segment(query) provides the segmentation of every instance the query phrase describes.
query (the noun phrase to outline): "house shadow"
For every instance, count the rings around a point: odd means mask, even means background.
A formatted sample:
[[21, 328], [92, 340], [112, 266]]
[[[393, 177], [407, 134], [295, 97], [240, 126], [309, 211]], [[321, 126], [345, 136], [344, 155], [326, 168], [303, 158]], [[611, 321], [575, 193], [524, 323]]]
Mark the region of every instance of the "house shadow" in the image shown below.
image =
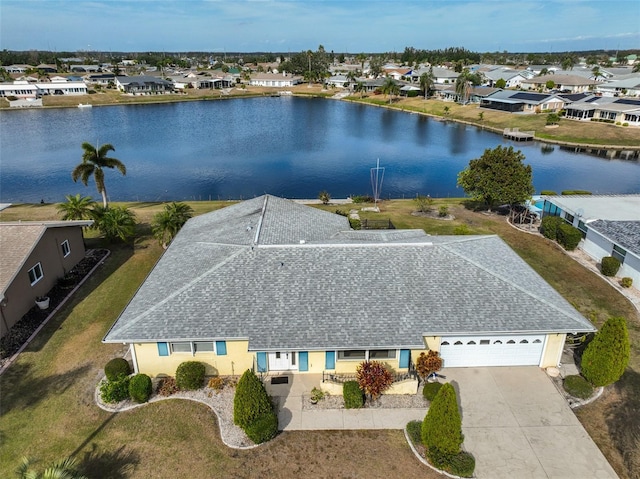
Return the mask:
[[79, 472], [88, 477], [99, 477], [102, 479], [124, 479], [129, 477], [135, 471], [135, 466], [139, 464], [140, 460], [140, 456], [134, 451], [130, 450], [124, 445], [113, 451], [101, 451], [95, 443], [92, 443], [90, 450], [84, 452], [83, 456], [79, 460]]

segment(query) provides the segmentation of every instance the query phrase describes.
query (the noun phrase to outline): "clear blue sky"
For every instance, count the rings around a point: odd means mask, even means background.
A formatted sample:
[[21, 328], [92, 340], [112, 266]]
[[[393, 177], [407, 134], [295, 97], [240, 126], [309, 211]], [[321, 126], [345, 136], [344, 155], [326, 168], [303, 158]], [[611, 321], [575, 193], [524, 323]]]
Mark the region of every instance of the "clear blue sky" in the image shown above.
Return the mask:
[[0, 0], [0, 48], [10, 50], [99, 51], [133, 51], [296, 52], [309, 49], [314, 50], [321, 44], [329, 51], [358, 53], [367, 52], [403, 51], [407, 45], [424, 50], [459, 46], [473, 51], [548, 52], [596, 49], [640, 49], [640, 0], [545, 0], [537, 1], [475, 0], [369, 1], [365, 0], [285, 1], [255, 0], [138, 0], [134, 1], [106, 0]]

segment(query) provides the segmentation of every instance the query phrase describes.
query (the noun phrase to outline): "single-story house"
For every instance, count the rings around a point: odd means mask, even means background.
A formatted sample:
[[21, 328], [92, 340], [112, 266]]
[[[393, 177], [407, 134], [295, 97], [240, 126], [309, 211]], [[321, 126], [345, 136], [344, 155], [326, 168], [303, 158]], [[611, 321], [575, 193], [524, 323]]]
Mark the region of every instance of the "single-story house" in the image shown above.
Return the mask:
[[282, 74], [276, 73], [258, 73], [252, 74], [249, 83], [250, 86], [275, 87], [291, 87], [296, 85], [302, 83], [302, 77], [289, 74], [283, 72]]
[[[484, 99], [501, 90], [497, 88], [484, 86], [472, 86], [468, 94], [470, 96], [465, 100], [469, 103], [477, 104], [482, 102]], [[461, 102], [462, 100], [461, 95], [456, 90], [454, 85], [435, 85], [434, 94], [435, 97], [447, 101]]]
[[250, 367], [259, 372], [325, 373], [353, 373], [360, 362], [366, 359], [382, 360], [398, 372], [408, 372], [421, 352], [430, 349], [441, 352], [445, 367], [532, 365], [543, 367], [558, 366], [567, 333], [590, 332], [596, 329], [497, 236], [429, 236], [422, 230], [351, 230], [345, 217], [267, 194], [188, 220], [104, 338], [103, 342], [129, 344], [135, 370], [153, 376], [174, 375], [178, 365], [187, 359], [204, 362], [208, 374], [240, 374]]
[[347, 77], [347, 76], [340, 74], [336, 74], [338, 75], [333, 75], [329, 77], [326, 81], [327, 86], [332, 86], [338, 88], [344, 88], [349, 85], [350, 81]]
[[50, 289], [85, 256], [85, 249], [82, 228], [92, 225], [94, 221], [47, 221], [43, 222], [10, 222], [0, 223], [0, 243], [2, 250], [0, 257], [0, 337], [4, 336], [12, 326], [22, 318], [35, 304], [35, 299], [40, 296], [46, 296]]
[[100, 66], [101, 65], [85, 65], [75, 64], [77, 65], [72, 65], [68, 68], [72, 72], [87, 73], [91, 73], [91, 72], [95, 73], [103, 71], [102, 70]]
[[24, 99], [28, 98], [33, 99], [37, 98], [39, 92], [38, 88], [35, 84], [24, 81], [17, 81], [0, 83], [0, 97], [10, 97], [12, 96], [20, 99]]
[[556, 94], [547, 94], [531, 92], [507, 90], [499, 90], [481, 99], [480, 103], [480, 107], [490, 109], [505, 111], [512, 113], [543, 113], [556, 112], [562, 110], [567, 102], [565, 99]]
[[577, 75], [549, 74], [530, 78], [521, 82], [521, 88], [527, 90], [547, 90], [547, 82], [552, 81], [554, 84], [553, 89], [569, 93], [579, 93], [593, 90], [600, 82]]
[[432, 72], [434, 80], [434, 84], [454, 84], [459, 74], [453, 70], [447, 68], [434, 66], [432, 69], [426, 67], [414, 70], [411, 73], [411, 82], [419, 82], [420, 77], [422, 74]]
[[518, 71], [506, 68], [496, 68], [491, 70], [482, 72], [487, 86], [494, 87], [499, 80], [505, 80], [505, 88], [514, 88], [519, 87], [522, 82], [529, 77], [522, 75], [521, 71]]
[[99, 73], [97, 74], [90, 74], [83, 77], [85, 81], [90, 84], [98, 84], [107, 86], [111, 83], [115, 84], [115, 74], [111, 73]]
[[604, 256], [612, 256], [617, 258], [622, 264], [617, 276], [622, 277], [631, 277], [633, 281], [633, 287], [640, 290], [640, 195], [573, 195], [569, 196], [549, 196], [544, 198], [543, 216], [550, 215], [560, 216], [570, 224], [581, 230], [585, 239], [580, 243], [579, 248], [586, 252], [591, 258], [599, 263]]
[[585, 121], [598, 120], [604, 120], [608, 122], [628, 126], [640, 126], [640, 99], [607, 97], [591, 96], [572, 103], [565, 108], [565, 118]]
[[88, 94], [88, 89], [84, 81], [68, 81], [64, 82], [37, 82], [36, 85], [41, 95], [84, 95]]
[[139, 75], [137, 76], [116, 76], [115, 81], [116, 87], [121, 91], [128, 94], [137, 95], [155, 95], [160, 94], [173, 93], [174, 89], [172, 82], [163, 79], [158, 77], [146, 75]]
[[606, 82], [598, 84], [597, 89], [598, 92], [607, 97], [618, 97], [622, 96], [631, 97], [636, 97], [640, 96], [640, 73], [635, 73], [637, 74], [628, 75], [623, 78], [616, 78]]

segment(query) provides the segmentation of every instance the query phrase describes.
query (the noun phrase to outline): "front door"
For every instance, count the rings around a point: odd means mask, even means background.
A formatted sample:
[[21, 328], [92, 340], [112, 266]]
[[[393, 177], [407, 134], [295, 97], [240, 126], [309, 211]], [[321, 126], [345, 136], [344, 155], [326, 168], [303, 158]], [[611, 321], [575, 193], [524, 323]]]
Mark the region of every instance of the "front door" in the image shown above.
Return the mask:
[[297, 370], [296, 352], [268, 352], [269, 364], [269, 371], [280, 371]]

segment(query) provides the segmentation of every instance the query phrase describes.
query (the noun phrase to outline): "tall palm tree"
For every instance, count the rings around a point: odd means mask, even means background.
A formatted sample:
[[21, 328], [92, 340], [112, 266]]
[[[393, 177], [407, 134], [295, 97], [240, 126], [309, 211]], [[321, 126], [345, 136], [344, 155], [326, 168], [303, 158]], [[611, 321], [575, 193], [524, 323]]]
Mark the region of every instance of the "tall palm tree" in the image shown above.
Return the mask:
[[426, 101], [429, 91], [432, 89], [435, 79], [432, 66], [430, 66], [429, 71], [424, 73], [420, 77], [420, 86], [424, 91], [424, 97]]
[[94, 176], [98, 192], [101, 193], [103, 200], [103, 206], [106, 208], [108, 204], [106, 187], [104, 181], [104, 172], [103, 168], [118, 169], [124, 175], [126, 175], [126, 167], [120, 160], [113, 158], [107, 156], [110, 151], [115, 151], [115, 148], [110, 144], [104, 144], [98, 148], [87, 142], [81, 143], [84, 151], [82, 158], [82, 163], [78, 164], [73, 170], [71, 175], [74, 182], [80, 179], [85, 186], [87, 186], [89, 177]]
[[64, 203], [60, 203], [57, 207], [58, 212], [62, 214], [62, 220], [78, 220], [91, 219], [92, 207], [96, 204], [90, 196], [81, 196], [79, 193], [75, 195], [64, 195], [67, 201]]
[[381, 92], [389, 97], [389, 102], [391, 105], [393, 95], [399, 93], [399, 88], [394, 79], [388, 76], [381, 87]]
[[360, 93], [360, 97], [363, 98], [364, 94], [365, 91], [366, 93], [366, 86], [364, 82], [360, 81], [359, 81], [355, 84], [354, 88], [354, 92], [359, 93]]
[[86, 476], [82, 475], [77, 472], [76, 461], [74, 458], [67, 458], [56, 462], [41, 472], [34, 471], [31, 467], [31, 462], [28, 458], [23, 457], [20, 464], [15, 472], [17, 477], [20, 479], [88, 479]]
[[165, 205], [163, 210], [154, 216], [152, 224], [152, 230], [155, 237], [166, 250], [168, 244], [175, 236], [181, 228], [193, 215], [193, 209], [188, 205], [184, 203], [179, 203], [174, 202]]

